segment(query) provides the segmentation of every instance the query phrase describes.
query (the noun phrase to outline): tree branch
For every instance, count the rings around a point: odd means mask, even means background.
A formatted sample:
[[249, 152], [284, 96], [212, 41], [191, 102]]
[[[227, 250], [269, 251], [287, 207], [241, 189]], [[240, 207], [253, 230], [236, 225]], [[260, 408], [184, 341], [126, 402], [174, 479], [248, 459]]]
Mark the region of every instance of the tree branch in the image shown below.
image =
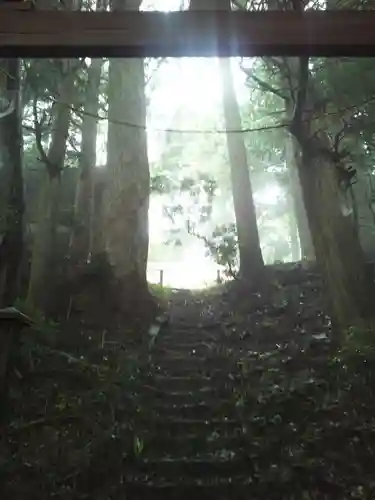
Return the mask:
[[277, 96], [284, 100], [286, 99], [286, 97], [283, 93], [281, 89], [278, 89], [273, 87], [268, 83], [262, 80], [255, 75], [253, 71], [245, 68], [243, 64], [243, 58], [240, 63], [240, 69], [245, 73], [247, 77], [251, 79], [259, 86], [261, 90], [272, 93]]
[[246, 3], [248, 2], [245, 2], [245, 5], [241, 5], [241, 2], [238, 0], [231, 0], [231, 4], [239, 10], [246, 10]]
[[6, 109], [1, 109], [0, 114], [0, 119], [1, 119], [13, 113], [15, 109], [15, 100], [13, 97], [10, 101], [6, 102], [2, 103], [2, 99], [0, 99], [0, 107], [3, 108], [3, 107]]
[[301, 142], [301, 133], [303, 125], [303, 110], [306, 103], [307, 90], [308, 86], [309, 71], [308, 67], [309, 59], [308, 57], [301, 57], [299, 61], [300, 66], [299, 69], [298, 88], [296, 100], [293, 117], [291, 122], [290, 129], [291, 133]]
[[53, 167], [43, 147], [42, 140], [42, 124], [45, 120], [45, 113], [40, 123], [38, 119], [37, 101], [37, 97], [34, 95], [33, 104], [33, 111], [34, 125], [35, 137], [37, 149], [40, 155], [39, 160], [45, 163], [48, 170], [49, 170]]
[[283, 58], [283, 63], [281, 68], [280, 66], [280, 71], [284, 72], [284, 77], [287, 81], [289, 86], [289, 91], [291, 100], [294, 105], [296, 101], [296, 89], [293, 83], [292, 71], [291, 70], [289, 62], [288, 63], [288, 58], [284, 57]]

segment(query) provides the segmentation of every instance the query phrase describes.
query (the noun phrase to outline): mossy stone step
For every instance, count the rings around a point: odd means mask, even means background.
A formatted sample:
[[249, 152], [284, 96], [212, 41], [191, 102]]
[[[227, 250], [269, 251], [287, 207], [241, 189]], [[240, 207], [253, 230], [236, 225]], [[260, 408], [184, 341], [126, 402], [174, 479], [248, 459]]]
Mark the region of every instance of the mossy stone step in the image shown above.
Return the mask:
[[186, 339], [182, 339], [178, 342], [163, 338], [159, 338], [154, 347], [155, 350], [171, 350], [180, 352], [185, 353], [190, 353], [194, 351], [199, 352], [203, 351], [206, 352], [215, 352], [216, 346], [220, 345], [217, 341], [207, 340], [201, 338], [194, 340]]
[[204, 325], [199, 321], [193, 325], [179, 322], [175, 322], [172, 320], [168, 325], [164, 327], [160, 337], [163, 338], [177, 339], [182, 338], [195, 338], [195, 337], [200, 339], [208, 337], [214, 340], [219, 338], [222, 334], [221, 330], [221, 325], [217, 324], [215, 328], [211, 328]]
[[216, 379], [198, 374], [191, 373], [190, 375], [181, 376], [171, 375], [167, 376], [159, 374], [151, 374], [148, 378], [148, 382], [156, 388], [174, 392], [179, 391], [186, 391], [205, 390], [209, 388], [218, 389], [227, 388], [231, 388], [234, 386], [239, 384], [235, 377], [230, 377], [230, 374], [224, 374], [219, 378], [218, 376]]
[[240, 373], [235, 363], [225, 368], [211, 368], [203, 364], [199, 368], [195, 365], [193, 371], [191, 364], [186, 365], [185, 363], [177, 366], [167, 366], [170, 364], [162, 362], [158, 364], [154, 363], [151, 369], [155, 374], [159, 375], [181, 377], [192, 376], [197, 377], [201, 376], [204, 377], [208, 377], [216, 381], [228, 378], [229, 376], [233, 376], [236, 378], [240, 378]]
[[163, 478], [159, 478], [157, 482], [149, 480], [141, 475], [139, 478], [135, 478], [131, 481], [127, 481], [126, 485], [127, 499], [132, 500], [144, 499], [151, 500], [191, 500], [192, 497], [196, 500], [251, 500], [258, 500], [250, 496], [251, 488], [247, 477], [217, 478], [217, 480], [192, 482], [193, 481], [179, 481], [176, 477], [174, 481], [168, 481]]
[[[137, 396], [140, 406], [145, 408], [145, 410], [152, 411], [161, 407], [165, 408], [165, 414], [168, 414], [168, 407], [174, 408], [189, 405], [198, 405], [196, 406], [206, 405], [210, 407], [214, 410], [225, 401], [228, 407], [236, 405], [237, 401], [236, 395], [229, 391], [223, 391], [220, 393], [213, 391], [208, 392], [202, 391], [200, 392], [196, 391], [194, 392], [173, 392], [167, 393], [163, 392], [153, 393], [154, 394], [148, 393]], [[172, 411], [174, 414], [174, 409]]]
[[158, 365], [163, 369], [167, 369], [171, 371], [181, 371], [194, 370], [199, 371], [203, 369], [206, 370], [218, 370], [225, 371], [230, 370], [240, 364], [249, 362], [249, 357], [240, 353], [241, 355], [192, 355], [187, 356], [183, 353], [176, 351], [170, 351], [167, 353], [153, 351], [151, 360], [154, 365]]
[[182, 404], [172, 404], [167, 401], [161, 401], [153, 407], [154, 414], [162, 416], [167, 415], [173, 417], [202, 419], [207, 420], [211, 418], [227, 416], [228, 418], [237, 416], [238, 412], [234, 400], [226, 399], [219, 400], [214, 398], [210, 403], [203, 401], [197, 403], [194, 402]]
[[153, 355], [154, 357], [162, 355], [164, 357], [170, 357], [172, 358], [178, 356], [191, 357], [195, 357], [212, 356], [216, 354], [215, 346], [203, 343], [198, 344], [177, 346], [174, 345], [164, 346], [159, 344], [155, 344], [153, 351]]
[[146, 408], [151, 409], [160, 402], [168, 402], [173, 405], [179, 405], [205, 402], [206, 400], [225, 399], [231, 399], [234, 394], [234, 388], [224, 385], [217, 387], [210, 386], [192, 390], [180, 390], [176, 391], [166, 390], [163, 388], [159, 388], [153, 385], [144, 385], [140, 388], [134, 389], [134, 398], [136, 398], [144, 404]]
[[170, 459], [146, 459], [140, 458], [137, 462], [125, 466], [127, 475], [134, 473], [141, 473], [153, 478], [163, 477], [167, 480], [172, 481], [179, 477], [199, 479], [210, 478], [230, 478], [238, 474], [245, 474], [251, 471], [251, 467], [249, 461], [243, 458], [223, 459], [218, 458], [206, 459], [194, 459], [190, 458]]
[[175, 436], [179, 433], [183, 434], [196, 434], [202, 436], [210, 435], [216, 432], [218, 434], [241, 433], [243, 428], [242, 424], [238, 419], [220, 418], [216, 418], [208, 420], [198, 419], [176, 418], [172, 418], [167, 415], [163, 416], [151, 415], [147, 418], [140, 415], [134, 426], [136, 434], [141, 433], [145, 430], [167, 436]]
[[208, 432], [206, 436], [201, 436], [193, 434], [189, 434], [179, 437], [160, 437], [155, 434], [141, 437], [143, 445], [143, 449], [142, 454], [148, 458], [158, 459], [173, 456], [173, 458], [178, 459], [189, 457], [192, 458], [203, 458], [210, 454], [217, 456], [236, 456], [241, 457], [245, 450], [243, 437], [239, 435], [234, 435], [220, 436], [214, 433], [210, 434]]

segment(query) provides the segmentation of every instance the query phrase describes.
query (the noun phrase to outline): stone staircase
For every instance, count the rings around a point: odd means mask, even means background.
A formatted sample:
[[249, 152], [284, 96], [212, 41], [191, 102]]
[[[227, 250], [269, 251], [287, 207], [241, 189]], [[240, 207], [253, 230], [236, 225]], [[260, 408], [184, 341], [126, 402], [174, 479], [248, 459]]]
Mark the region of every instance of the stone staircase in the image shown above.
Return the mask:
[[[141, 451], [127, 469], [126, 490], [130, 499], [186, 499], [194, 495], [204, 499], [248, 498], [249, 488], [250, 464], [244, 452], [244, 432], [233, 391], [241, 383], [236, 377], [236, 356], [227, 358], [213, 351], [213, 337], [211, 329], [196, 326], [202, 321], [202, 313], [196, 305], [189, 311], [190, 306], [181, 304], [171, 311], [171, 323], [162, 329], [157, 338], [152, 351], [150, 367], [142, 389], [142, 412], [136, 423], [135, 433], [141, 444]], [[183, 317], [189, 317], [189, 325], [184, 322]]]

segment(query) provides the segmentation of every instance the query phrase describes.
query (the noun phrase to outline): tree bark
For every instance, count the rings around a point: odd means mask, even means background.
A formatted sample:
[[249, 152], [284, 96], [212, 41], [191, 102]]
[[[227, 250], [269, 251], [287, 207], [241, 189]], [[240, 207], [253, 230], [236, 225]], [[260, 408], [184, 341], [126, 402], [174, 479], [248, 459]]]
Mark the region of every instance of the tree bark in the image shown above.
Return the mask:
[[102, 59], [91, 59], [91, 65], [88, 70], [88, 78], [82, 127], [82, 139], [79, 170], [80, 169], [79, 179], [76, 192], [75, 209], [73, 230], [70, 245], [70, 254], [73, 265], [81, 265], [87, 262], [92, 248], [94, 199], [93, 170], [96, 165], [96, 146], [99, 103], [99, 91], [102, 63]]
[[370, 173], [363, 170], [360, 166], [357, 170], [357, 181], [351, 188], [351, 202], [353, 209], [353, 220], [356, 225], [362, 247], [366, 256], [372, 259], [375, 255], [375, 218], [371, 206], [373, 198], [372, 187], [371, 185], [372, 177]]
[[[108, 117], [109, 121], [108, 128], [107, 159], [108, 175], [104, 199], [103, 229], [107, 254], [117, 277], [122, 278], [124, 282], [133, 282], [136, 289], [139, 287], [145, 290], [147, 286], [146, 276], [148, 252], [148, 220], [150, 177], [147, 150], [144, 63], [143, 59], [111, 59], [109, 66], [109, 79], [108, 94], [109, 104]], [[113, 1], [113, 10], [125, 10], [139, 7], [140, 1], [135, 2]], [[124, 120], [132, 125], [123, 124]]]
[[91, 251], [90, 260], [97, 256], [102, 255], [105, 251], [104, 219], [104, 196], [108, 175], [108, 170], [107, 165], [95, 170], [93, 182], [93, 206], [92, 229]]
[[6, 114], [0, 120], [0, 224], [0, 306], [11, 304], [17, 298], [19, 283], [19, 274], [23, 253], [23, 221], [24, 207], [22, 166], [23, 162], [22, 117], [22, 112], [20, 100], [20, 62], [16, 59], [0, 60], [0, 71], [1, 81], [0, 96], [9, 101], [9, 107]]
[[[361, 246], [353, 230], [352, 221], [342, 215], [339, 202], [340, 196], [333, 165], [321, 158], [306, 159], [300, 175], [309, 222], [316, 251], [317, 260], [327, 284], [335, 316], [340, 327], [345, 328], [360, 323], [370, 315], [371, 305], [368, 299], [370, 287], [365, 273], [364, 258]], [[318, 168], [321, 173], [317, 175]]]
[[[229, 58], [219, 58], [219, 65], [223, 96], [224, 117], [227, 131], [227, 140], [232, 190], [238, 241], [240, 266], [239, 275], [245, 281], [251, 284], [256, 284], [264, 270], [264, 263], [261, 249], [254, 201], [248, 166], [246, 148], [242, 134], [229, 132], [235, 130], [240, 130], [242, 126], [241, 116], [234, 88]], [[190, 0], [190, 10], [231, 10], [230, 0]]]
[[49, 151], [46, 155], [42, 154], [46, 169], [45, 179], [41, 190], [38, 219], [34, 238], [29, 286], [27, 300], [30, 305], [44, 311], [48, 309], [48, 302], [55, 283], [56, 273], [56, 267], [54, 262], [56, 235], [58, 223], [61, 175], [64, 164], [67, 140], [69, 131], [71, 112], [69, 105], [73, 101], [75, 86], [75, 74], [73, 70], [73, 61], [65, 60], [63, 64], [65, 68], [59, 91], [59, 100], [56, 104], [54, 124]]
[[309, 84], [308, 58], [301, 58], [298, 96], [291, 131], [301, 147], [302, 157], [297, 166], [308, 220], [315, 249], [317, 262], [326, 281], [337, 335], [341, 333], [350, 326], [367, 324], [371, 317], [373, 308], [371, 299], [372, 285], [365, 266], [363, 250], [353, 228], [352, 220], [341, 213], [341, 194], [332, 147], [326, 131], [313, 131], [312, 120], [314, 107], [311, 96], [311, 81]]
[[[301, 259], [311, 261], [315, 261], [315, 252], [307, 217], [299, 177], [299, 170], [302, 157], [300, 146], [295, 137], [291, 136], [286, 144], [286, 152], [290, 191], [293, 197], [294, 207], [294, 211], [297, 223], [301, 252]], [[286, 114], [286, 118], [290, 123], [293, 118], [296, 96], [296, 90], [298, 87], [298, 75], [299, 61], [297, 57], [284, 59], [284, 66], [280, 72], [280, 80], [285, 91], [284, 99]], [[280, 7], [276, 3], [275, 10]]]
[[49, 305], [49, 298], [55, 284], [56, 275], [55, 270], [55, 254], [58, 221], [61, 177], [60, 172], [53, 176], [45, 172], [44, 178], [39, 197], [38, 218], [33, 242], [29, 286], [27, 300], [30, 306], [37, 308], [42, 311], [47, 312]]
[[234, 89], [230, 65], [230, 59], [220, 58], [219, 62], [223, 92], [223, 101], [225, 122], [228, 133], [227, 140], [234, 208], [237, 229], [240, 266], [239, 273], [241, 278], [250, 283], [255, 284], [264, 270], [264, 263], [260, 245], [259, 233], [258, 231], [256, 213], [251, 184], [245, 144], [241, 134], [229, 132], [235, 130], [240, 130], [242, 126], [240, 112]]
[[287, 195], [288, 223], [289, 221], [289, 235], [291, 258], [293, 262], [298, 262], [301, 258], [301, 249], [298, 228], [294, 211], [294, 198], [290, 192], [288, 192]]
[[295, 138], [291, 138], [287, 147], [289, 183], [289, 188], [293, 201], [293, 207], [298, 230], [299, 243], [300, 247], [300, 255], [301, 259], [309, 261], [315, 261], [315, 253], [307, 218], [302, 193], [298, 172], [298, 164], [301, 160], [300, 148]]

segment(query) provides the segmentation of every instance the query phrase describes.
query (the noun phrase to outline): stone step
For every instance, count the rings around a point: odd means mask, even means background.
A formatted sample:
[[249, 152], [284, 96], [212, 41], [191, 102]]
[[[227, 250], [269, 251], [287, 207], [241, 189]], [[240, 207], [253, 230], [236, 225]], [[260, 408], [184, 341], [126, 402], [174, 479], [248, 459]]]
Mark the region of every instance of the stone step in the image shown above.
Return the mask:
[[207, 401], [209, 405], [213, 401], [220, 399], [234, 400], [234, 388], [225, 386], [217, 387], [209, 386], [194, 390], [183, 390], [173, 391], [167, 390], [153, 386], [144, 385], [142, 388], [135, 391], [133, 397], [142, 403], [139, 403], [150, 411], [156, 406], [161, 403], [166, 403], [172, 405], [199, 404]]
[[161, 361], [161, 362], [157, 364], [153, 363], [152, 370], [159, 375], [172, 376], [197, 376], [210, 377], [214, 379], [219, 379], [228, 377], [228, 374], [239, 372], [235, 364], [232, 368], [232, 372], [230, 369], [214, 368], [216, 367], [211, 368], [204, 364], [200, 365], [189, 363], [185, 363], [173, 364], [165, 363]]
[[189, 369], [198, 371], [202, 368], [206, 370], [229, 370], [241, 363], [247, 362], [249, 361], [249, 357], [245, 355], [232, 355], [224, 356], [212, 355], [208, 356], [202, 355], [186, 355], [178, 351], [169, 351], [167, 354], [160, 351], [156, 352], [152, 351], [152, 363], [158, 365], [165, 369], [180, 371], [181, 369], [185, 370]]
[[210, 418], [225, 417], [236, 417], [238, 413], [235, 405], [235, 401], [227, 400], [212, 400], [210, 404], [205, 401], [198, 403], [173, 404], [161, 401], [158, 405], [153, 406], [153, 410], [154, 414], [159, 416], [168, 415], [175, 418], [176, 417], [191, 419], [193, 418], [198, 419], [209, 420]]
[[251, 486], [249, 483], [248, 477], [218, 478], [216, 480], [195, 482], [191, 481], [180, 481], [176, 478], [173, 482], [159, 478], [158, 482], [156, 483], [144, 477], [140, 476], [127, 481], [126, 488], [127, 498], [130, 500], [146, 499], [159, 500], [191, 500], [192, 497], [196, 500], [250, 500]]
[[216, 339], [212, 339], [211, 337], [197, 335], [197, 336], [172, 337], [160, 335], [155, 343], [155, 348], [160, 347], [158, 348], [173, 349], [180, 350], [185, 352], [193, 349], [201, 345], [208, 347], [212, 346], [212, 348], [220, 343], [220, 341]]
[[184, 344], [189, 345], [195, 344], [203, 342], [209, 342], [216, 343], [225, 340], [225, 336], [221, 332], [196, 329], [192, 330], [190, 329], [182, 330], [174, 329], [169, 331], [163, 330], [158, 337], [157, 342], [163, 344], [169, 344], [179, 346]]
[[251, 466], [248, 460], [235, 458], [231, 459], [222, 459], [218, 458], [206, 459], [193, 459], [189, 458], [171, 459], [167, 458], [163, 459], [148, 459], [140, 457], [136, 462], [126, 465], [126, 474], [131, 476], [133, 474], [140, 474], [156, 478], [162, 477], [166, 480], [172, 482], [179, 477], [187, 479], [194, 478], [195, 480], [209, 478], [230, 478], [238, 474], [245, 474], [251, 470]]
[[[236, 363], [236, 360], [220, 360], [220, 363], [209, 360], [203, 359], [198, 362], [195, 360], [182, 360], [174, 361], [157, 359], [159, 360], [153, 360], [148, 372], [160, 375], [175, 377], [208, 377], [216, 381], [220, 381], [233, 378], [239, 380], [244, 377], [241, 376], [242, 370], [239, 363]], [[263, 372], [263, 368], [258, 365], [252, 365], [252, 372], [255, 373]]]
[[[247, 348], [248, 342], [239, 336], [233, 338], [223, 335], [219, 337], [215, 337], [208, 335], [193, 335], [181, 337], [177, 337], [165, 336], [161, 334], [158, 338], [155, 347], [183, 350], [185, 351], [191, 349], [201, 346], [207, 347], [213, 351], [217, 348], [224, 348], [231, 349], [235, 351], [240, 351]], [[251, 347], [254, 347], [254, 341], [251, 342]]]
[[148, 457], [156, 459], [165, 456], [172, 456], [176, 458], [189, 457], [199, 457], [209, 453], [219, 455], [223, 450], [240, 454], [244, 446], [244, 438], [241, 430], [229, 432], [219, 433], [216, 431], [208, 432], [204, 435], [192, 433], [185, 433], [181, 435], [163, 434], [154, 433], [148, 430], [146, 430], [138, 435], [144, 447], [143, 452]]
[[189, 376], [178, 376], [172, 375], [168, 376], [156, 374], [156, 375], [148, 377], [148, 383], [158, 389], [162, 389], [166, 391], [176, 392], [181, 391], [205, 391], [211, 388], [216, 391], [225, 388], [231, 388], [239, 383], [239, 380], [234, 377], [230, 377], [230, 374], [224, 374], [219, 378], [214, 379], [214, 378], [205, 376], [192, 374]]
[[206, 345], [201, 345], [199, 350], [191, 351], [195, 350], [184, 351], [177, 348], [154, 348], [151, 353], [151, 359], [155, 359], [169, 361], [178, 359], [187, 361], [191, 360], [202, 361], [217, 362], [219, 363], [227, 361], [232, 363], [238, 361], [236, 360], [243, 362], [251, 359], [255, 362], [259, 361], [253, 357], [254, 353], [251, 349], [249, 349], [243, 346], [237, 349], [223, 345], [219, 346], [211, 350], [208, 344]]
[[159, 367], [159, 371], [163, 371], [168, 373], [177, 375], [183, 373], [195, 373], [199, 374], [203, 372], [210, 372], [219, 369], [223, 371], [227, 370], [226, 366], [222, 366], [214, 360], [204, 357], [185, 357], [184, 355], [165, 358], [163, 356], [152, 354], [152, 362], [153, 366]]
[[203, 343], [191, 345], [189, 344], [182, 344], [178, 346], [172, 345], [163, 346], [156, 342], [152, 352], [154, 357], [161, 356], [164, 358], [170, 357], [171, 358], [180, 357], [182, 356], [187, 358], [190, 357], [203, 357], [216, 355], [218, 352], [214, 345], [207, 344]]
[[167, 415], [163, 416], [151, 415], [147, 418], [140, 415], [134, 424], [136, 436], [146, 430], [155, 433], [159, 433], [165, 436], [177, 435], [177, 433], [186, 434], [194, 434], [204, 436], [217, 433], [218, 435], [225, 434], [224, 435], [242, 433], [243, 425], [238, 419], [234, 418], [216, 417], [209, 420], [199, 419], [177, 418], [172, 418]]

